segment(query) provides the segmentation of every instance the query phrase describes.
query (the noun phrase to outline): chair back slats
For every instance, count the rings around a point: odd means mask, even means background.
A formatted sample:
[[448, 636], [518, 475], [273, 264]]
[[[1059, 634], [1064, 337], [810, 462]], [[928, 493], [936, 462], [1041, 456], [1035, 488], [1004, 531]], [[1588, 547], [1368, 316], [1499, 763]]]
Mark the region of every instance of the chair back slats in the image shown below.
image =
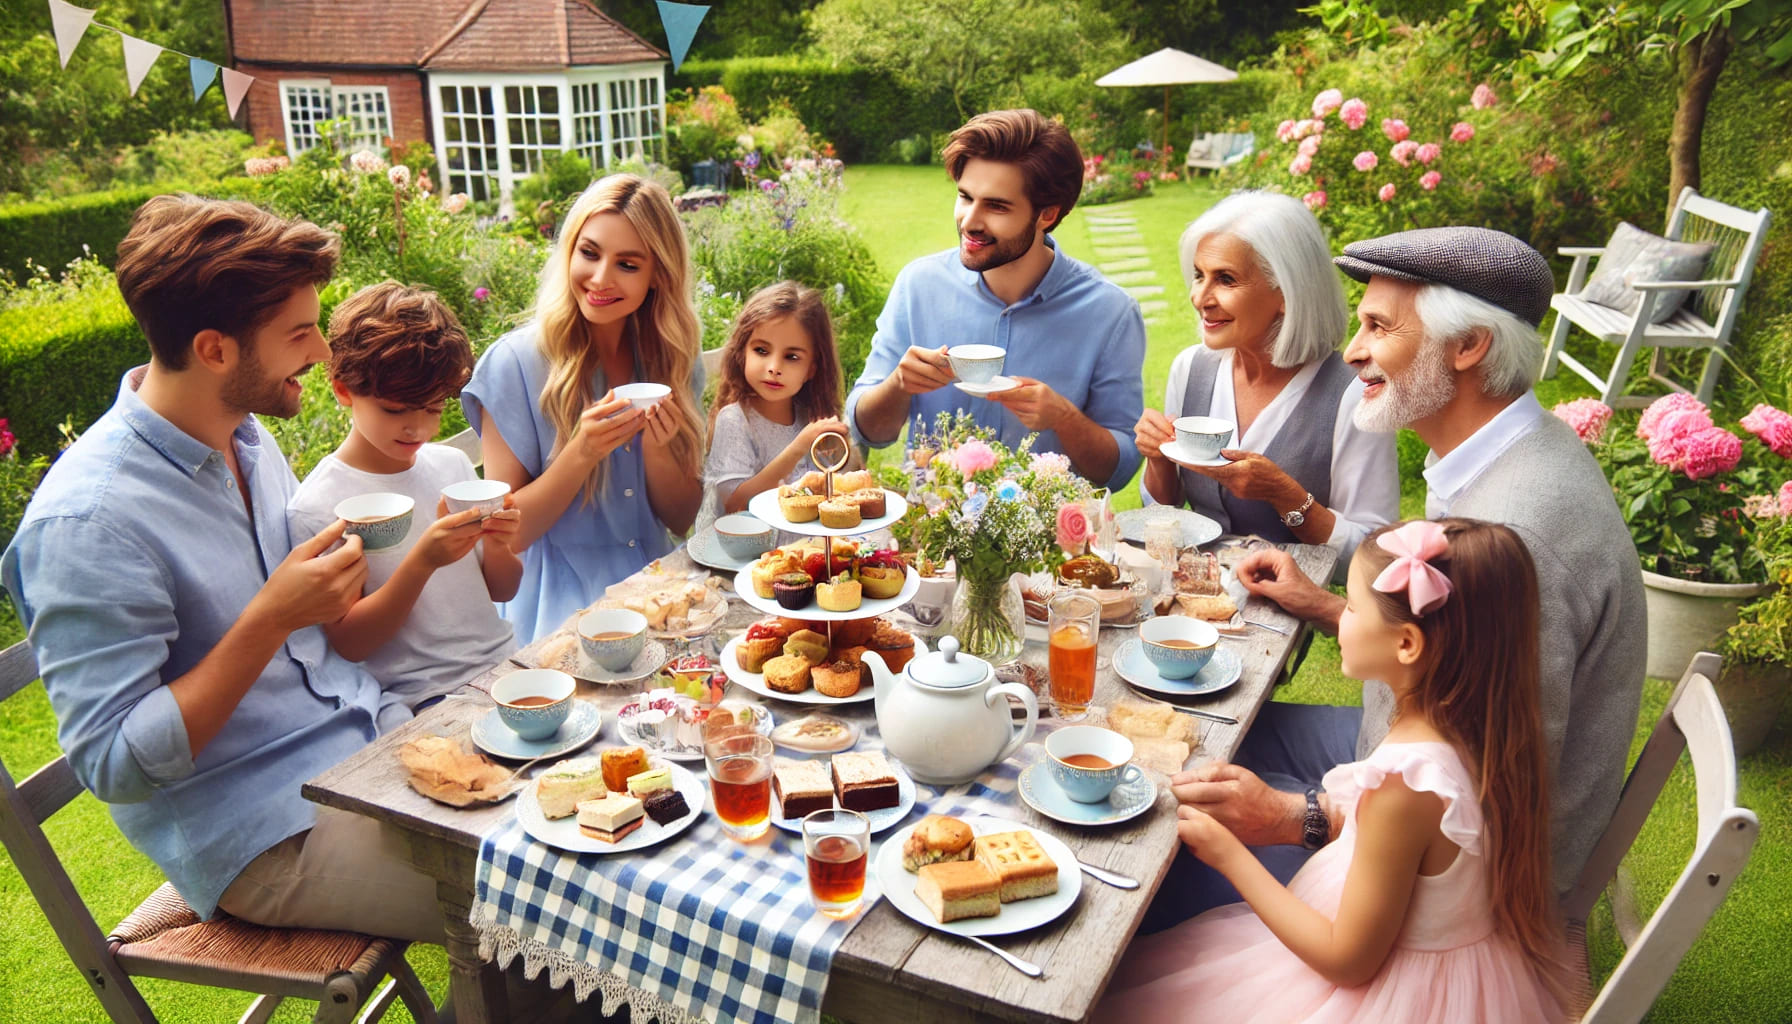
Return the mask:
[[445, 439], [441, 443], [454, 448], [462, 452], [476, 468], [480, 467], [482, 460], [482, 449], [480, 440], [476, 432], [471, 426]]
[[60, 756], [41, 768], [17, 787], [20, 796], [33, 821], [40, 825], [84, 791], [65, 756]]
[[1701, 675], [1674, 707], [1674, 718], [1685, 740], [1693, 767], [1697, 797], [1698, 828], [1696, 842], [1709, 842], [1727, 811], [1737, 806], [1737, 771], [1731, 734], [1721, 703], [1709, 678]]
[[38, 680], [39, 674], [35, 658], [27, 642], [21, 641], [0, 651], [0, 701], [7, 699]]

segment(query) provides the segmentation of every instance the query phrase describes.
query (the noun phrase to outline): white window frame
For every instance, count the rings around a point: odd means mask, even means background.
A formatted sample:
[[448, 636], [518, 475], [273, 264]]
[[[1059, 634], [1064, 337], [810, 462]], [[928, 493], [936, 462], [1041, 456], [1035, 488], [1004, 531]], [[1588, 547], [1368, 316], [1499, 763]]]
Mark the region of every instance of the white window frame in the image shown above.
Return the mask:
[[[446, 191], [465, 191], [476, 198], [480, 198], [472, 187], [460, 188], [454, 178], [474, 173], [469, 170], [456, 172], [449, 165], [450, 145], [469, 146], [464, 137], [459, 143], [451, 143], [446, 137], [447, 114], [440, 95], [446, 90], [488, 90], [492, 95], [492, 138], [482, 140], [478, 148], [492, 150], [492, 162], [480, 172], [484, 178], [494, 180], [496, 184], [485, 198], [500, 198], [505, 194], [501, 170], [506, 164], [504, 145], [507, 134], [503, 123], [502, 84], [475, 76], [431, 75], [428, 82], [432, 127], [432, 143], [437, 154], [439, 180]], [[467, 120], [464, 109], [453, 114], [456, 120]], [[482, 119], [485, 115], [479, 114], [473, 119]]]
[[321, 92], [327, 105], [324, 116], [310, 125], [340, 117], [344, 100], [353, 93], [367, 96], [378, 95], [383, 111], [379, 116], [383, 119], [383, 126], [371, 126], [369, 131], [353, 135], [351, 145], [373, 149], [384, 148], [393, 131], [390, 94], [387, 86], [367, 84], [334, 85], [328, 78], [293, 78], [280, 80], [279, 89], [283, 130], [289, 155], [296, 156], [321, 142], [321, 133], [312, 128], [311, 132], [315, 139], [303, 145], [295, 132], [294, 112], [290, 90], [301, 89]]
[[[365, 124], [366, 130], [352, 135], [351, 146], [376, 150], [386, 148], [387, 140], [393, 137], [392, 103], [388, 87], [383, 85], [361, 84], [331, 86], [331, 104], [332, 116], [338, 118], [347, 117]], [[376, 124], [367, 124], [367, 115], [352, 115], [344, 112], [346, 99], [357, 95], [370, 99], [377, 96], [379, 107]]]
[[327, 109], [323, 117], [307, 123], [315, 139], [301, 146], [301, 140], [295, 133], [294, 110], [289, 90], [303, 89], [321, 92], [324, 102], [328, 104], [332, 102], [331, 85], [329, 79], [308, 79], [293, 78], [280, 80], [279, 91], [283, 132], [288, 154], [294, 157], [315, 146], [322, 138], [314, 125], [331, 117]]

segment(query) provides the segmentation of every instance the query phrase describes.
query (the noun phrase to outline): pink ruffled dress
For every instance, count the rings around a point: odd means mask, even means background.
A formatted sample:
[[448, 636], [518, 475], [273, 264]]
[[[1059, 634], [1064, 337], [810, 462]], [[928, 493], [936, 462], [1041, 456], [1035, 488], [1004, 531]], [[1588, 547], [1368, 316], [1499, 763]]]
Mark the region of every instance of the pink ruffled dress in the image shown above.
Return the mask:
[[1328, 982], [1281, 943], [1246, 903], [1217, 908], [1167, 931], [1136, 940], [1092, 1019], [1108, 1021], [1208, 1021], [1238, 1024], [1305, 1022], [1309, 1024], [1558, 1021], [1562, 1015], [1519, 947], [1494, 933], [1487, 887], [1482, 817], [1471, 776], [1453, 747], [1444, 743], [1384, 743], [1365, 760], [1335, 767], [1323, 779], [1333, 807], [1345, 807], [1346, 818], [1339, 838], [1316, 853], [1289, 883], [1292, 893], [1327, 917], [1336, 915], [1355, 848], [1357, 799], [1396, 773], [1410, 789], [1435, 793], [1447, 802], [1441, 830], [1461, 851], [1442, 874], [1420, 877], [1396, 943], [1377, 975], [1364, 985], [1347, 988]]

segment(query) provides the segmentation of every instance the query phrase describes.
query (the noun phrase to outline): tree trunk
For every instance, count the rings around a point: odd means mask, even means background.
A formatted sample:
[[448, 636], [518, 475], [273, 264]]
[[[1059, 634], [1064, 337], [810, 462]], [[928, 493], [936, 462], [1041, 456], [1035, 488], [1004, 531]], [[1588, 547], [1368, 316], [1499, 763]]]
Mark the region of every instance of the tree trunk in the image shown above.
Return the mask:
[[1701, 186], [1700, 157], [1703, 128], [1710, 101], [1719, 77], [1734, 46], [1734, 40], [1727, 27], [1718, 24], [1682, 47], [1679, 56], [1680, 84], [1669, 143], [1670, 169], [1667, 209], [1670, 216], [1683, 188], [1690, 186], [1696, 189]]

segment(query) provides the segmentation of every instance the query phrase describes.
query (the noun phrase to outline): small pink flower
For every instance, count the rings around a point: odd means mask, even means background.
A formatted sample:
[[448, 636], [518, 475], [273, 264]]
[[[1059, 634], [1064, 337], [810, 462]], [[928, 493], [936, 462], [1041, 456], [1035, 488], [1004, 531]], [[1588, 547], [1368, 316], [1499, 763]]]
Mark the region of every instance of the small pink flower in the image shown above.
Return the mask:
[[1449, 134], [1450, 140], [1458, 143], [1470, 141], [1475, 136], [1475, 129], [1473, 125], [1467, 122], [1457, 122], [1452, 127]]
[[1078, 553], [1091, 534], [1090, 524], [1086, 513], [1079, 502], [1072, 502], [1064, 505], [1058, 511], [1056, 523], [1056, 539], [1062, 549], [1070, 553]]
[[1325, 191], [1319, 190], [1306, 193], [1302, 198], [1303, 203], [1311, 210], [1318, 210], [1324, 208], [1327, 204], [1327, 195]]
[[1434, 143], [1426, 143], [1420, 145], [1414, 153], [1415, 158], [1420, 164], [1429, 165], [1441, 155], [1441, 147]]
[[1781, 517], [1792, 516], [1792, 479], [1782, 484], [1778, 494], [1779, 509]]
[[1757, 494], [1746, 497], [1743, 504], [1743, 513], [1752, 518], [1759, 519], [1780, 517], [1782, 514], [1777, 496], [1769, 494]]
[[410, 171], [407, 166], [400, 164], [391, 167], [387, 172], [388, 179], [394, 187], [401, 190], [409, 186], [411, 179]]
[[1377, 192], [1378, 198], [1381, 202], [1388, 202], [1394, 199], [1396, 194], [1396, 186], [1392, 183], [1384, 183]]
[[1652, 440], [1660, 432], [1658, 428], [1671, 413], [1683, 411], [1695, 411], [1701, 418], [1691, 422], [1696, 429], [1713, 425], [1708, 409], [1694, 396], [1680, 392], [1672, 392], [1654, 401], [1646, 408], [1639, 421], [1636, 435], [1645, 440]]
[[1413, 155], [1418, 148], [1418, 143], [1408, 140], [1397, 141], [1390, 151], [1390, 156], [1403, 167], [1410, 167]]
[[1278, 126], [1276, 132], [1278, 140], [1285, 143], [1293, 141], [1296, 123], [1293, 119], [1282, 120]]
[[1571, 426], [1583, 442], [1591, 443], [1599, 440], [1614, 411], [1598, 399], [1584, 398], [1558, 404], [1552, 410], [1553, 414]]
[[968, 477], [979, 471], [992, 468], [997, 464], [997, 457], [988, 444], [980, 440], [972, 440], [963, 444], [953, 453], [952, 464], [961, 475]]
[[1302, 155], [1309, 157], [1315, 156], [1322, 142], [1322, 136], [1312, 135], [1301, 140], [1297, 151]]
[[1792, 415], [1766, 404], [1757, 404], [1750, 413], [1741, 420], [1741, 426], [1759, 439], [1777, 455], [1783, 458], [1792, 458]]
[[1315, 119], [1322, 119], [1333, 111], [1338, 109], [1343, 102], [1343, 96], [1340, 90], [1333, 88], [1324, 90], [1317, 95], [1312, 103], [1311, 109]]
[[1381, 124], [1382, 131], [1391, 142], [1398, 143], [1408, 138], [1410, 134], [1410, 127], [1401, 119], [1382, 119]]
[[1377, 155], [1372, 151], [1366, 150], [1358, 153], [1353, 159], [1352, 164], [1357, 171], [1365, 173], [1374, 169], [1378, 166], [1379, 161]]
[[1321, 134], [1323, 130], [1323, 122], [1315, 119], [1303, 119], [1295, 123], [1293, 138], [1297, 140], [1303, 139], [1310, 135]]
[[489, 299], [490, 293], [489, 289], [483, 286], [475, 288], [472, 294], [475, 301], [483, 302]]
[[1347, 127], [1353, 130], [1361, 129], [1368, 120], [1368, 108], [1365, 102], [1358, 98], [1353, 98], [1344, 102], [1340, 110], [1340, 118]]
[[457, 214], [463, 211], [469, 204], [471, 198], [465, 193], [456, 192], [446, 197], [442, 202], [444, 211], [450, 214]]
[[1742, 441], [1729, 431], [1714, 426], [1697, 432], [1687, 437], [1681, 447], [1682, 462], [1681, 469], [1689, 479], [1698, 480], [1734, 469], [1742, 456]]
[[1307, 174], [1311, 168], [1311, 157], [1305, 154], [1297, 154], [1289, 167], [1290, 175], [1299, 176]]
[[1428, 171], [1419, 177], [1419, 183], [1421, 187], [1427, 191], [1434, 191], [1441, 182], [1441, 176], [1440, 172], [1434, 171]]
[[1471, 98], [1471, 104], [1475, 110], [1481, 110], [1490, 108], [1496, 105], [1498, 101], [1496, 95], [1487, 83], [1481, 83], [1474, 88]]

